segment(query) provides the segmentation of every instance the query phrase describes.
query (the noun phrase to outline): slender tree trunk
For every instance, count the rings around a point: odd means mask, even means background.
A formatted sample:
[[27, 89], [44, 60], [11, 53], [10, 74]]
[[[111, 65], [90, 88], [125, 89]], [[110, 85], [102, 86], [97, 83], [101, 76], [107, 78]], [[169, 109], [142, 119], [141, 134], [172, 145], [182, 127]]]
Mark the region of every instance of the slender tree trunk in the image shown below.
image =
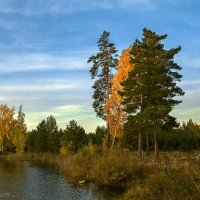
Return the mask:
[[110, 131], [109, 120], [110, 112], [109, 97], [109, 74], [108, 63], [106, 66], [106, 102], [108, 102], [107, 111], [106, 115], [107, 114], [106, 118], [107, 122], [107, 149], [111, 148], [110, 147]]
[[154, 153], [155, 159], [158, 159], [158, 136], [156, 131], [154, 134]]
[[142, 160], [142, 134], [140, 130], [138, 137], [139, 135], [138, 140], [138, 157], [141, 162]]
[[4, 152], [3, 145], [3, 140], [1, 143], [1, 151], [0, 149], [2, 156], [3, 154], [3, 150]]
[[2, 151], [2, 143], [0, 141], [0, 153], [3, 154]]
[[154, 140], [154, 153], [155, 159], [158, 159], [158, 127], [157, 118], [155, 121], [155, 125]]
[[115, 135], [112, 141], [112, 145], [111, 148], [114, 148], [116, 137]]
[[109, 128], [110, 130], [109, 124], [108, 122], [107, 125], [107, 149], [111, 148], [110, 147], [110, 131]]
[[149, 141], [149, 132], [147, 130], [146, 135], [146, 156], [150, 156], [150, 152]]
[[113, 140], [112, 139], [112, 144], [111, 148], [113, 148], [115, 143], [116, 135], [116, 131], [115, 129], [115, 134]]
[[[141, 162], [142, 160], [142, 132], [141, 128], [140, 128], [138, 140], [138, 157]], [[143, 95], [142, 93], [140, 96], [141, 110], [140, 112], [142, 113], [144, 108], [144, 104], [143, 106], [144, 103], [143, 100], [144, 102]], [[143, 121], [139, 122], [142, 123], [142, 122]]]

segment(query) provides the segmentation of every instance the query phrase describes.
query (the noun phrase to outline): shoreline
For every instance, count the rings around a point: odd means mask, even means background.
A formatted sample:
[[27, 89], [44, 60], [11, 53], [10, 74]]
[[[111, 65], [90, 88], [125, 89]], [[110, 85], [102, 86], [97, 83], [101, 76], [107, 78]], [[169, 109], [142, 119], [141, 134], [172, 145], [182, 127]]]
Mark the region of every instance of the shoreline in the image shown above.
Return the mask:
[[76, 154], [65, 156], [57, 154], [41, 153], [31, 153], [11, 154], [0, 156], [0, 158], [8, 160], [30, 161], [37, 162], [48, 165], [53, 165], [61, 173], [65, 176], [70, 183], [81, 186], [80, 181], [84, 184], [91, 183], [97, 186], [101, 186], [111, 188], [123, 188], [123, 193], [116, 199], [123, 200], [145, 200], [143, 199], [154, 200], [162, 198], [163, 200], [174, 199], [178, 199], [187, 200], [188, 198], [197, 200], [200, 194], [200, 161], [193, 156], [200, 153], [200, 152], [168, 152], [168, 157], [163, 153], [161, 160], [153, 162], [149, 160], [142, 162], [138, 162], [134, 153], [129, 151], [120, 149], [118, 150], [103, 151], [98, 153], [93, 150], [84, 149]]

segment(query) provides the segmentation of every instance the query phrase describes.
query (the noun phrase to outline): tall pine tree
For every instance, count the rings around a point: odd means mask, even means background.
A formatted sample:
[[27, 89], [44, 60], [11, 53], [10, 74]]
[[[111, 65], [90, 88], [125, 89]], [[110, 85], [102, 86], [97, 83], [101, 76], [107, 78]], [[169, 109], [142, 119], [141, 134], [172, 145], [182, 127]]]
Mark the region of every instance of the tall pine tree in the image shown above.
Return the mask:
[[184, 95], [184, 93], [181, 88], [177, 86], [176, 82], [180, 80], [182, 76], [177, 72], [182, 69], [179, 65], [174, 62], [174, 57], [181, 49], [181, 47], [166, 50], [161, 42], [162, 40], [166, 39], [167, 35], [158, 35], [154, 32], [145, 28], [143, 31], [143, 37], [141, 41], [137, 40], [134, 43], [131, 50], [131, 63], [134, 64], [134, 69], [129, 74], [127, 80], [122, 83], [124, 90], [120, 95], [125, 96], [124, 102], [123, 102], [126, 106], [126, 111], [129, 115], [129, 119], [131, 118], [135, 120], [138, 125], [138, 131], [139, 135], [138, 148], [139, 157], [141, 158], [142, 146], [142, 132], [147, 131], [145, 127], [151, 127], [150, 129], [154, 131], [155, 153], [155, 158], [159, 157], [158, 156], [158, 138], [157, 140], [158, 133], [166, 121], [169, 121], [165, 118], [172, 118], [169, 114], [175, 106], [181, 102], [173, 97]]
[[111, 86], [111, 80], [113, 76], [112, 71], [112, 69], [116, 69], [118, 60], [117, 59], [117, 55], [116, 53], [117, 51], [114, 44], [109, 42], [109, 37], [110, 33], [105, 31], [104, 31], [97, 43], [98, 43], [99, 53], [90, 57], [88, 60], [88, 63], [92, 63], [92, 66], [90, 71], [92, 80], [96, 78], [95, 82], [93, 86], [94, 91], [93, 98], [94, 98], [93, 107], [98, 117], [102, 118], [102, 119], [107, 121], [107, 148], [109, 148], [110, 142], [110, 133], [108, 120], [109, 116], [109, 105], [105, 106], [106, 102], [108, 102], [110, 94]]

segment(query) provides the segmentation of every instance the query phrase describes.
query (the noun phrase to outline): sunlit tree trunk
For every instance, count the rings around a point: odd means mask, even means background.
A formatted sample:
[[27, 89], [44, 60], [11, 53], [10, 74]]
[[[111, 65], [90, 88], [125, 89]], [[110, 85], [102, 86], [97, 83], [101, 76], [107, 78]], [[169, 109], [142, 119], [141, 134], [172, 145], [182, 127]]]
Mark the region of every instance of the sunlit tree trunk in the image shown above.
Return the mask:
[[142, 160], [142, 135], [141, 130], [138, 135], [138, 157], [141, 162]]
[[157, 123], [157, 118], [156, 120], [155, 124], [155, 128], [154, 132], [155, 130], [154, 135], [154, 155], [155, 159], [158, 159], [158, 136]]
[[147, 130], [146, 135], [146, 156], [150, 156], [150, 152], [149, 141], [149, 132]]
[[[138, 142], [138, 156], [140, 161], [142, 161], [142, 132], [140, 127]], [[141, 107], [141, 111], [140, 111], [142, 114], [144, 107], [144, 101], [143, 94], [141, 94], [141, 100], [140, 98]], [[142, 122], [143, 121], [139, 122], [142, 123]], [[142, 124], [141, 125], [142, 127]]]

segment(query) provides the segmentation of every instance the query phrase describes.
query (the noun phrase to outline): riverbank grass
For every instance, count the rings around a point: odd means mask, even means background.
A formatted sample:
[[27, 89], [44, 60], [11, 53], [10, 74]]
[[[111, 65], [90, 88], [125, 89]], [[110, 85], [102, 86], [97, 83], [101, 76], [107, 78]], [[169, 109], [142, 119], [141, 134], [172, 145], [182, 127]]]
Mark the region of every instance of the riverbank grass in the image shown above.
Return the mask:
[[191, 199], [198, 200], [200, 196], [200, 159], [198, 159], [199, 152], [191, 152], [187, 153], [183, 152], [169, 152], [161, 153], [158, 161], [154, 161], [152, 157], [146, 159], [142, 162], [138, 162], [136, 153], [122, 149], [113, 149], [108, 151], [93, 147], [86, 147], [77, 153], [65, 156], [59, 155], [36, 153], [12, 154], [4, 157], [10, 160], [14, 159], [27, 160], [41, 162], [47, 164], [55, 165], [61, 173], [65, 174], [70, 181], [77, 183], [81, 180], [88, 182], [92, 182], [98, 185], [116, 186], [125, 187], [127, 191], [118, 199], [123, 200], [141, 200], [145, 199], [150, 200], [177, 200], [181, 199], [184, 200]]

